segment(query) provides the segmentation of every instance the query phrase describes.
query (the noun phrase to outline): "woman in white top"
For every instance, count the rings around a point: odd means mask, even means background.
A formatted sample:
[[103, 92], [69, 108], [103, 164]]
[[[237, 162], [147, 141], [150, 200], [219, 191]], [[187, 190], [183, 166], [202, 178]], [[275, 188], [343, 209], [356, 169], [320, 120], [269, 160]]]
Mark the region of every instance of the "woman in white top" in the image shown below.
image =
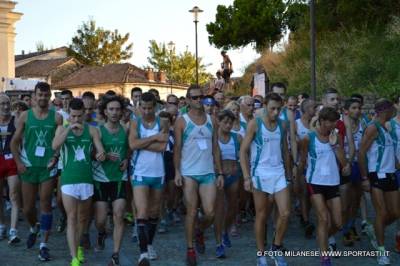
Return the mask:
[[[328, 251], [328, 240], [329, 234], [332, 235], [340, 229], [342, 225], [341, 212], [341, 201], [339, 195], [340, 176], [337, 159], [343, 167], [342, 173], [346, 174], [350, 172], [350, 166], [346, 161], [341, 143], [342, 139], [337, 136], [335, 132], [336, 121], [341, 117], [338, 112], [332, 107], [324, 107], [319, 113], [318, 121], [319, 125], [316, 130], [309, 133], [301, 142], [301, 150], [299, 172], [303, 172], [307, 163], [307, 174], [306, 172], [307, 187], [314, 207], [316, 211], [318, 221], [317, 232], [317, 237], [320, 251]], [[326, 256], [321, 257], [321, 265], [331, 265], [330, 258]], [[336, 249], [332, 245], [331, 249]]]
[[217, 258], [221, 258], [225, 257], [225, 252], [224, 247], [231, 247], [231, 243], [229, 238], [228, 231], [234, 222], [237, 212], [238, 205], [239, 179], [242, 176], [239, 163], [239, 149], [242, 139], [239, 134], [232, 132], [232, 128], [235, 116], [230, 110], [223, 110], [218, 115], [219, 128], [218, 129], [218, 142], [221, 153], [222, 169], [225, 175], [224, 186], [224, 190], [219, 190], [217, 193], [214, 227], [217, 244], [216, 254]]

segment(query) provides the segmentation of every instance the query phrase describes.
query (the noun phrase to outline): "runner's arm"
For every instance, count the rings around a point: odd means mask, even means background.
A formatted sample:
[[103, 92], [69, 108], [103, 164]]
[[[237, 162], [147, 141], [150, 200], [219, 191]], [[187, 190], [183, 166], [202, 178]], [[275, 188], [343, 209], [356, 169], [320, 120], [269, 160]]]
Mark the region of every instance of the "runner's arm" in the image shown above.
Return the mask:
[[59, 150], [64, 143], [70, 130], [70, 127], [64, 127], [61, 125], [59, 125], [56, 130], [54, 139], [53, 140], [52, 145], [52, 149], [56, 151], [57, 150]]
[[240, 149], [240, 163], [242, 170], [244, 179], [251, 179], [250, 167], [249, 154], [251, 142], [253, 141], [257, 128], [257, 126], [255, 120], [255, 118], [248, 123], [248, 125], [245, 136], [242, 142]]
[[96, 157], [97, 159], [98, 155], [103, 154], [105, 155], [105, 150], [103, 145], [101, 141], [100, 133], [98, 129], [99, 128], [89, 126], [90, 133], [92, 137], [94, 146], [95, 146], [96, 152]]
[[221, 154], [220, 149], [218, 143], [218, 139], [217, 130], [218, 132], [217, 125], [217, 124], [214, 120], [213, 122], [213, 126], [214, 128], [212, 138], [212, 148], [214, 160], [214, 164], [217, 171], [217, 175], [222, 174], [223, 174], [221, 159]]
[[16, 125], [16, 130], [11, 141], [10, 146], [11, 151], [14, 159], [17, 164], [22, 164], [21, 158], [20, 157], [20, 153], [19, 153], [23, 135], [25, 124], [27, 117], [27, 110], [20, 115]]
[[287, 139], [287, 133], [290, 129], [291, 126], [289, 124], [289, 129], [288, 129], [286, 125], [284, 125], [283, 128], [284, 129], [283, 144], [282, 150], [284, 158], [284, 166], [286, 174], [286, 176], [288, 179], [292, 179], [293, 175], [292, 174], [292, 172], [291, 155], [289, 151]]
[[337, 157], [342, 168], [349, 167], [349, 163], [345, 156], [344, 149], [343, 140], [342, 138], [338, 138], [338, 144], [335, 150], [336, 157]]
[[183, 117], [182, 119], [181, 117], [177, 119], [175, 123], [174, 130], [175, 141], [173, 149], [173, 158], [175, 170], [176, 175], [181, 175], [180, 169], [181, 157], [182, 144], [183, 124]]
[[302, 175], [306, 166], [306, 163], [308, 155], [308, 151], [309, 139], [308, 135], [304, 137], [304, 139], [299, 142], [300, 146], [299, 162], [298, 173], [299, 176]]
[[364, 180], [368, 175], [367, 165], [366, 158], [366, 154], [375, 139], [378, 135], [377, 127], [373, 125], [369, 125], [371, 126], [367, 127], [361, 140], [358, 157], [359, 164], [361, 176]]
[[157, 141], [158, 134], [150, 137], [144, 138], [138, 138], [137, 131], [137, 122], [133, 119], [130, 123], [129, 136], [129, 146], [132, 150], [147, 149], [149, 145]]
[[345, 131], [347, 140], [349, 147], [349, 162], [352, 162], [354, 158], [355, 154], [355, 145], [352, 130], [352, 126], [349, 118], [348, 115], [344, 115], [343, 120], [343, 121], [345, 125]]

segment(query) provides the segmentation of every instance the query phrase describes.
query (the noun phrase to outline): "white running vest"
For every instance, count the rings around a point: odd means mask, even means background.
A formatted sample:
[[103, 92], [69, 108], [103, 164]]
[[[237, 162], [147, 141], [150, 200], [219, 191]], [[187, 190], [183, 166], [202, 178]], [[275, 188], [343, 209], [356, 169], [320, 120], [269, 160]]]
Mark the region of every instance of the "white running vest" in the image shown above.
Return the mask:
[[206, 122], [202, 125], [195, 124], [190, 118], [188, 114], [184, 114], [182, 117], [184, 118], [186, 125], [183, 133], [182, 140], [181, 168], [181, 176], [194, 176], [198, 175], [215, 174], [212, 147], [213, 128], [211, 119], [209, 115], [205, 115], [207, 116]]
[[303, 140], [306, 135], [310, 132], [310, 129], [304, 126], [304, 125], [300, 118], [295, 120], [296, 124], [296, 135], [298, 140]]
[[395, 173], [396, 170], [395, 165], [395, 158], [394, 143], [389, 133], [381, 126], [375, 121], [371, 123], [374, 123], [378, 131], [378, 135], [367, 152], [368, 164], [368, 171], [377, 173], [379, 179], [382, 179], [386, 177], [385, 173]]
[[[162, 152], [156, 152], [143, 149], [139, 150], [136, 150], [134, 155], [132, 158], [133, 174], [134, 176], [157, 177], [164, 177], [165, 173], [164, 162]], [[157, 116], [156, 122], [153, 128], [145, 128], [140, 117], [137, 120], [137, 124], [138, 138], [145, 138], [150, 137], [159, 133], [160, 132], [159, 119]]]
[[308, 155], [307, 171], [306, 176], [307, 183], [318, 185], [335, 186], [340, 184], [340, 179], [339, 170], [334, 149], [329, 142], [324, 143], [319, 140], [317, 136], [316, 132], [311, 132], [307, 135], [309, 136]]
[[239, 145], [236, 133], [231, 133], [230, 137], [227, 143], [224, 143], [220, 141], [222, 140], [218, 140], [219, 147], [221, 152], [221, 159], [224, 160], [229, 160], [238, 161], [239, 154]]
[[[362, 122], [359, 122], [359, 125], [357, 131], [353, 133], [353, 137], [355, 148], [355, 152], [354, 161], [356, 162], [358, 161], [358, 157], [357, 157], [363, 134], [363, 131]], [[349, 145], [347, 136], [345, 136], [344, 143], [344, 149], [346, 157], [347, 159], [349, 156]]]
[[255, 117], [258, 129], [256, 133], [255, 137], [251, 144], [251, 174], [253, 177], [258, 176], [267, 177], [269, 176], [274, 177], [281, 176], [285, 175], [284, 165], [283, 161], [282, 152], [282, 147], [284, 139], [284, 132], [282, 132], [281, 122], [278, 118], [276, 128], [272, 131], [266, 128], [263, 121], [261, 117]]
[[391, 132], [390, 133], [394, 142], [395, 150], [396, 157], [398, 162], [400, 162], [400, 123], [394, 118], [390, 120], [391, 130]]

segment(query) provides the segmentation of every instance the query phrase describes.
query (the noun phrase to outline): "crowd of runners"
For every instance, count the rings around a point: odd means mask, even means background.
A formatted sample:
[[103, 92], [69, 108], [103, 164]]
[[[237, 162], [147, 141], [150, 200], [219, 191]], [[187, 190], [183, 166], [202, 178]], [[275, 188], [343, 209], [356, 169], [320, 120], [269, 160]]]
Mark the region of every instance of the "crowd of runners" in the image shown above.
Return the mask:
[[[390, 265], [390, 257], [385, 246], [385, 227], [397, 222], [396, 249], [400, 253], [400, 94], [394, 99], [379, 99], [374, 104], [374, 111], [363, 113], [363, 95], [357, 94], [342, 100], [337, 90], [330, 88], [324, 92], [319, 102], [310, 99], [307, 94], [288, 96], [286, 86], [281, 83], [272, 83], [266, 96], [227, 97], [221, 90], [208, 95], [199, 87], [193, 85], [188, 88], [186, 98], [168, 94], [166, 101], [161, 101], [157, 89], [144, 92], [138, 87], [131, 89], [131, 100], [109, 91], [98, 98], [89, 91], [75, 98], [70, 90], [63, 90], [57, 99], [52, 101], [50, 84], [38, 82], [32, 95], [23, 98], [24, 102], [14, 102], [4, 93], [0, 93], [0, 239], [8, 239], [8, 244], [12, 246], [24, 240], [28, 249], [39, 247], [39, 259], [44, 262], [51, 259], [48, 244], [54, 219], [58, 233], [65, 230], [72, 266], [82, 265], [85, 261], [84, 252], [92, 246], [100, 253], [104, 248], [106, 237], [112, 238], [113, 249], [108, 266], [118, 265], [123, 235], [129, 233], [141, 250], [137, 265], [144, 266], [159, 258], [153, 244], [156, 234], [166, 232], [170, 223], [184, 223], [187, 250], [186, 265], [197, 265], [197, 254], [205, 252], [204, 230], [214, 230], [216, 246], [215, 257], [225, 258], [226, 250], [235, 244], [230, 237], [238, 235], [237, 224], [254, 218], [255, 263], [260, 266], [267, 266], [265, 251], [270, 251], [276, 266], [287, 265], [284, 252], [285, 233], [291, 216], [297, 215], [304, 230], [304, 238], [316, 237], [321, 265], [332, 265], [332, 258], [323, 251], [336, 250], [336, 241], [343, 241], [343, 246], [351, 246], [360, 239], [361, 232], [367, 234], [372, 250], [377, 251], [377, 264]], [[18, 221], [21, 209], [30, 228], [27, 236], [18, 235]], [[370, 193], [374, 210], [374, 221], [368, 222], [366, 193]], [[4, 219], [4, 199], [11, 206], [10, 222]], [[89, 232], [93, 225], [97, 230], [96, 242], [91, 244]], [[271, 246], [267, 246], [267, 224], [273, 227], [273, 235], [269, 236]], [[58, 207], [58, 218], [53, 218], [53, 205]], [[107, 229], [111, 224], [113, 232], [107, 236]], [[133, 227], [132, 232], [124, 227], [128, 223]]]

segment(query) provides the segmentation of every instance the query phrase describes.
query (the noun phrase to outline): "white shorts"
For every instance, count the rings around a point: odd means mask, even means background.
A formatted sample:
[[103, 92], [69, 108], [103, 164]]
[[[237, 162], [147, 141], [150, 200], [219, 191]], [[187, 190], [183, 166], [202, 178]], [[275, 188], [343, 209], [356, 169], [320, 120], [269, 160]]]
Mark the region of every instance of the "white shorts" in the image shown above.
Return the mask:
[[265, 192], [269, 194], [273, 194], [278, 192], [282, 190], [287, 187], [287, 183], [286, 179], [284, 175], [280, 175], [276, 176], [254, 176], [252, 177], [253, 187], [258, 190]]
[[62, 193], [70, 196], [75, 198], [79, 200], [85, 200], [93, 196], [94, 192], [94, 187], [92, 184], [82, 183], [80, 184], [74, 184], [62, 185], [61, 188]]

